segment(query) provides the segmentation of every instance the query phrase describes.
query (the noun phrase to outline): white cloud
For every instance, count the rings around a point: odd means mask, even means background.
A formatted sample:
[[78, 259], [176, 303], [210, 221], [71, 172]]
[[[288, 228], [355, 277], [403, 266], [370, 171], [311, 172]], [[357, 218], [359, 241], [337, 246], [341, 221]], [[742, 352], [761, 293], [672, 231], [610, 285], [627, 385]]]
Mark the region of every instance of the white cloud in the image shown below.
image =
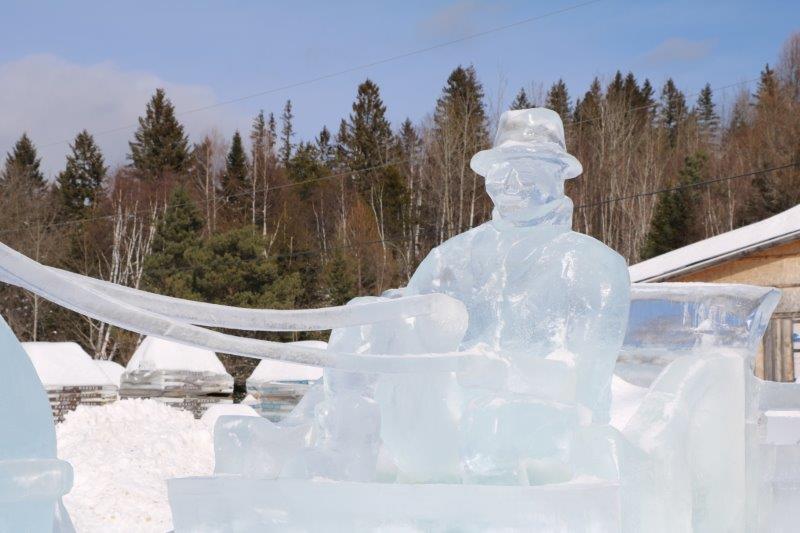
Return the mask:
[[644, 58], [646, 62], [652, 65], [683, 61], [691, 61], [701, 59], [709, 55], [715, 43], [710, 39], [695, 41], [683, 38], [676, 37], [667, 39], [650, 51], [645, 54]]
[[[52, 55], [32, 55], [0, 66], [0, 148], [3, 156], [23, 132], [27, 132], [39, 149], [46, 175], [52, 176], [62, 168], [68, 148], [66, 141], [73, 139], [77, 132], [85, 128], [95, 135], [110, 167], [123, 163], [139, 115], [143, 114], [146, 103], [156, 88], [163, 87], [179, 112], [215, 104], [218, 100], [208, 86], [170, 83], [150, 73], [123, 70], [111, 63], [80, 65]], [[228, 134], [235, 127], [238, 117], [234, 108], [226, 107], [179, 116], [191, 137], [195, 139], [214, 127]], [[117, 128], [122, 130], [108, 133], [100, 133]]]

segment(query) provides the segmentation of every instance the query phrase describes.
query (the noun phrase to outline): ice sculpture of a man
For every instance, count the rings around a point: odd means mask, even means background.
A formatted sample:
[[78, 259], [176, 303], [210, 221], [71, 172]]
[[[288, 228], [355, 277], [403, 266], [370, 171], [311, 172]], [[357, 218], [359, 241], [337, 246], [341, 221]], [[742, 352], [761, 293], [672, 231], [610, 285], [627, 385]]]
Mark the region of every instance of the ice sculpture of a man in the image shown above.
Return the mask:
[[[574, 474], [571, 444], [578, 427], [607, 423], [610, 400], [610, 382], [627, 323], [630, 285], [625, 259], [599, 241], [571, 230], [572, 202], [564, 193], [564, 181], [582, 173], [580, 162], [566, 152], [563, 125], [558, 115], [549, 109], [537, 108], [503, 113], [493, 148], [477, 153], [470, 162], [473, 170], [486, 177], [486, 189], [495, 205], [493, 220], [448, 240], [430, 252], [417, 270], [402, 294], [443, 293], [464, 302], [468, 312], [468, 328], [455, 336], [430, 330], [421, 319], [334, 331], [330, 345], [332, 349], [392, 354], [456, 350], [484, 353], [462, 372], [446, 375], [383, 375], [375, 378], [326, 370], [327, 400], [318, 410], [327, 448], [337, 451], [339, 464], [367, 465], [382, 445], [398, 469], [398, 480], [410, 482], [465, 482], [513, 484], [538, 484], [569, 479]], [[344, 474], [344, 478], [367, 479], [372, 475], [363, 471], [359, 474]], [[358, 406], [358, 420], [350, 419], [354, 406]]]
[[475, 480], [536, 483], [567, 477], [570, 429], [577, 424], [607, 423], [610, 400], [610, 382], [627, 323], [630, 281], [626, 264], [621, 256], [592, 237], [571, 231], [573, 203], [564, 193], [564, 181], [582, 173], [581, 163], [565, 151], [564, 130], [559, 115], [547, 108], [507, 111], [501, 117], [493, 148], [476, 153], [471, 162], [472, 170], [485, 177], [485, 187], [494, 203], [493, 219], [438, 246], [424, 260], [408, 284], [408, 293], [441, 292], [463, 301], [469, 313], [469, 327], [458, 349], [467, 350], [483, 344], [491, 355], [486, 362], [458, 379], [465, 387], [465, 408], [461, 421], [463, 467]]

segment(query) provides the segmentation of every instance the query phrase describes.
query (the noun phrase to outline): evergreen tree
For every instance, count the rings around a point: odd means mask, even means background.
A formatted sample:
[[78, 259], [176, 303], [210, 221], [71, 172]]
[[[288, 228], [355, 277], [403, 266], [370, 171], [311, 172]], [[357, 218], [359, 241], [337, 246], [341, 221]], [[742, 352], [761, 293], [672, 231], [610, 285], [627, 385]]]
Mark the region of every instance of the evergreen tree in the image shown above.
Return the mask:
[[596, 121], [600, 114], [600, 108], [602, 97], [602, 91], [599, 79], [595, 77], [592, 82], [589, 89], [584, 95], [583, 99], [578, 99], [575, 106], [574, 117], [574, 121], [579, 128], [583, 129], [591, 127], [591, 123]]
[[700, 181], [703, 175], [707, 157], [702, 153], [698, 152], [686, 158], [682, 169], [679, 174], [678, 188], [661, 194], [658, 199], [646, 238], [640, 254], [642, 261], [651, 258], [692, 243], [696, 240], [697, 213], [695, 209], [696, 193], [692, 185]]
[[473, 154], [489, 145], [489, 138], [483, 88], [473, 67], [458, 67], [451, 72], [436, 104], [433, 119], [432, 143], [441, 166], [435, 169], [447, 183], [452, 195], [441, 198], [447, 203], [445, 225], [440, 231], [446, 237], [459, 233], [481, 221], [489, 214], [489, 204], [478, 201], [484, 197], [483, 181], [470, 169], [469, 162]]
[[224, 194], [228, 203], [238, 206], [245, 205], [247, 202], [246, 192], [249, 191], [249, 180], [248, 163], [242, 140], [240, 133], [236, 131], [233, 136], [231, 144], [226, 160], [226, 166], [225, 171], [222, 177], [222, 186]]
[[299, 274], [295, 272], [290, 273], [282, 271], [276, 260], [265, 257], [267, 245], [263, 236], [252, 227], [246, 226], [215, 235], [189, 249], [186, 255], [191, 264], [190, 293], [203, 301], [233, 306], [281, 309], [296, 308], [296, 301], [302, 292], [302, 287]]
[[200, 245], [200, 234], [203, 224], [199, 211], [184, 188], [180, 186], [173, 191], [164, 216], [158, 225], [153, 239], [152, 252], [145, 260], [144, 267], [143, 283], [146, 289], [175, 297], [199, 299], [199, 295], [193, 290], [192, 283], [193, 273], [189, 270], [192, 265], [190, 255], [192, 250]]
[[134, 136], [134, 141], [129, 143], [130, 151], [129, 157], [134, 168], [140, 172], [141, 177], [148, 179], [160, 179], [168, 172], [180, 173], [184, 170], [189, 159], [189, 150], [188, 139], [184, 132], [184, 127], [177, 121], [173, 104], [166, 96], [164, 89], [159, 88], [146, 106], [145, 116], [139, 118], [139, 126]]
[[514, 110], [529, 109], [535, 106], [529, 101], [528, 97], [524, 88], [520, 88], [520, 89], [515, 98], [511, 103], [510, 110]]
[[711, 136], [715, 135], [718, 129], [719, 123], [719, 117], [716, 112], [711, 86], [707, 83], [700, 93], [696, 104], [695, 111], [700, 129], [704, 133]]
[[282, 121], [281, 146], [279, 152], [280, 160], [284, 168], [288, 168], [289, 162], [292, 155], [292, 138], [294, 134], [293, 127], [293, 117], [291, 100], [287, 100], [283, 110]]
[[[390, 123], [386, 117], [386, 108], [380, 95], [379, 86], [368, 79], [358, 86], [356, 99], [352, 105], [352, 109], [347, 126], [344, 143], [350, 168], [359, 171], [380, 165], [386, 162], [388, 149], [392, 134]], [[369, 177], [361, 176], [356, 179], [362, 183], [369, 183]]]
[[679, 130], [683, 123], [687, 115], [687, 110], [685, 101], [685, 97], [682, 92], [678, 90], [673, 80], [669, 78], [662, 89], [661, 98], [661, 113], [660, 117], [662, 126], [667, 130], [670, 146], [674, 147], [677, 142]]
[[606, 89], [606, 97], [609, 101], [624, 102], [626, 94], [625, 87], [625, 82], [621, 73], [621, 71], [617, 70], [614, 77]]
[[570, 121], [572, 114], [571, 104], [566, 85], [562, 79], [560, 79], [552, 85], [547, 95], [545, 106], [546, 107], [558, 113], [562, 120], [565, 123]]
[[779, 82], [776, 72], [767, 64], [761, 72], [756, 94], [754, 96], [756, 101], [755, 105], [760, 110], [768, 109], [774, 106], [776, 100], [779, 94]]
[[103, 184], [107, 171], [102, 154], [91, 135], [85, 129], [76, 136], [75, 140], [70, 146], [71, 154], [67, 156], [66, 168], [57, 176], [58, 194], [63, 212], [67, 218], [78, 218], [87, 210], [95, 206], [103, 189]]
[[314, 144], [306, 142], [302, 142], [297, 145], [296, 150], [289, 163], [288, 169], [289, 177], [292, 181], [299, 184], [299, 194], [302, 199], [308, 198], [311, 192], [315, 187], [319, 179], [325, 174], [324, 167], [320, 164], [319, 159], [318, 150]]
[[325, 285], [328, 290], [327, 300], [330, 305], [344, 305], [358, 294], [355, 279], [350, 265], [345, 255], [338, 249], [332, 258], [329, 262], [326, 269], [326, 281]]
[[326, 126], [323, 126], [316, 140], [316, 146], [319, 160], [324, 166], [329, 167], [333, 162], [335, 158], [335, 148], [332, 143], [331, 135]]
[[4, 169], [0, 177], [0, 185], [9, 185], [14, 181], [26, 190], [37, 192], [43, 191], [46, 187], [44, 176], [40, 168], [41, 160], [33, 143], [25, 132], [14, 145], [11, 152], [7, 154]]
[[251, 127], [250, 138], [252, 149], [252, 157], [254, 164], [257, 159], [263, 159], [267, 148], [269, 133], [263, 110], [261, 110], [254, 119]]

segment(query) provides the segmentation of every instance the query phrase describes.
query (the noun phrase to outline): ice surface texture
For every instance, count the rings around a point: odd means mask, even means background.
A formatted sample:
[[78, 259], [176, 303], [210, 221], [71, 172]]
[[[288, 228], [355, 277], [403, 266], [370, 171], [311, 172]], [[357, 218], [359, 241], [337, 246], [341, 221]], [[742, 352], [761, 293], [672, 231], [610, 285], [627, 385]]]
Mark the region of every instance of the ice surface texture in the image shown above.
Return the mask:
[[72, 469], [68, 463], [56, 459], [56, 447], [54, 425], [47, 397], [28, 356], [4, 320], [0, 317], [0, 426], [2, 433], [0, 440], [0, 532], [36, 531], [53, 531], [54, 512], [60, 497], [72, 487]]

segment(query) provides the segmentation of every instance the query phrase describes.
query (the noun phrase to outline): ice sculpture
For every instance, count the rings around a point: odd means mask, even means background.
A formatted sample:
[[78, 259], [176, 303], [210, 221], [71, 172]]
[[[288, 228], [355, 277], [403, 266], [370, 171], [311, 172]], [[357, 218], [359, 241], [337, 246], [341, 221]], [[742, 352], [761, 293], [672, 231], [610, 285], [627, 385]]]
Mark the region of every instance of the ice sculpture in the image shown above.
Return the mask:
[[[760, 382], [752, 376], [754, 352], [778, 297], [778, 290], [731, 285], [667, 284], [631, 287], [623, 259], [599, 242], [570, 230], [572, 203], [564, 196], [563, 182], [581, 173], [580, 164], [565, 151], [562, 122], [552, 110], [534, 109], [504, 113], [494, 147], [473, 157], [472, 167], [486, 178], [486, 188], [495, 203], [494, 220], [447, 241], [429, 254], [405, 288], [351, 302], [343, 307], [303, 311], [246, 310], [158, 296], [45, 267], [0, 244], [0, 278], [85, 314], [134, 331], [218, 351], [325, 367], [322, 383], [314, 384], [292, 413], [277, 423], [259, 417], [219, 416], [215, 426], [215, 476], [170, 480], [169, 490], [175, 530], [426, 531], [742, 531], [763, 526], [771, 509], [788, 509], [796, 500], [783, 474], [799, 470], [800, 452], [785, 445], [800, 429], [773, 411], [798, 406], [800, 393]], [[200, 326], [291, 331], [335, 328], [326, 349], [261, 341], [213, 332]], [[612, 375], [615, 369], [632, 381], [650, 388], [616, 427], [608, 425]]]
[[68, 531], [72, 530], [68, 515], [60, 504], [60, 498], [72, 487], [72, 469], [69, 463], [56, 459], [56, 445], [53, 419], [47, 397], [31, 362], [20, 344], [4, 320], [0, 317], [0, 426], [2, 433], [0, 440], [0, 532], [41, 531]]

